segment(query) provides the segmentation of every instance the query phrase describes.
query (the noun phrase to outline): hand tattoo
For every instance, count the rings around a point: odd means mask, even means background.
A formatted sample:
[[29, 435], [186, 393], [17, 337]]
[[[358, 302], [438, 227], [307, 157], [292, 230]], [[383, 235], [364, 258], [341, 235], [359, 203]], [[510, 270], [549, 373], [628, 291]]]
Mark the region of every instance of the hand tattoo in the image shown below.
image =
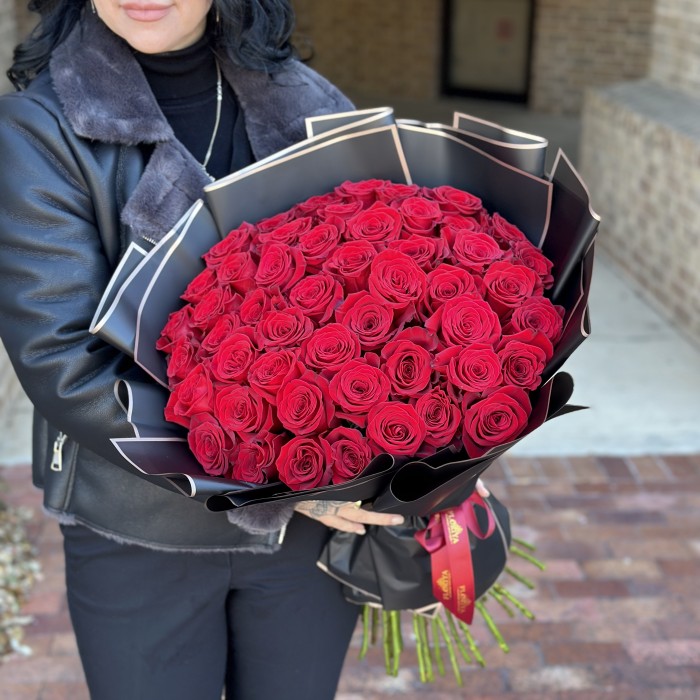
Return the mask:
[[297, 506], [297, 510], [312, 517], [317, 518], [328, 516], [339, 516], [339, 511], [347, 503], [343, 501], [304, 501]]

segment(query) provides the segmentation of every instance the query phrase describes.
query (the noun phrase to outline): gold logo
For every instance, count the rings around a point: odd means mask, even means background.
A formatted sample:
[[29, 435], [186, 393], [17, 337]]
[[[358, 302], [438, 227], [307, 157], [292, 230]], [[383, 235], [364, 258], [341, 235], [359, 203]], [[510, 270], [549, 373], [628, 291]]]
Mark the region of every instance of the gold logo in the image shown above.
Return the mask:
[[457, 594], [457, 608], [459, 613], [463, 613], [467, 611], [472, 601], [466, 592], [466, 586], [463, 585], [458, 587]]
[[438, 586], [442, 592], [443, 600], [451, 600], [452, 596], [452, 576], [450, 570], [447, 569], [442, 571], [442, 573], [440, 577], [437, 581]]
[[460, 538], [464, 530], [455, 519], [454, 515], [454, 511], [451, 510], [446, 512], [445, 517], [446, 517], [450, 543], [454, 545], [458, 544]]

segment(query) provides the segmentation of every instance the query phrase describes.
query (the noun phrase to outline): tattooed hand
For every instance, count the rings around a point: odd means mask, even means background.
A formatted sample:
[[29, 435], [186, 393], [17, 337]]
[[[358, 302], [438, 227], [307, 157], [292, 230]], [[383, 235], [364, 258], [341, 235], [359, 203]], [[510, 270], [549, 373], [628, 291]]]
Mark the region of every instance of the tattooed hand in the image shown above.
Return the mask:
[[[359, 504], [345, 501], [318, 501], [310, 500], [298, 503], [295, 508], [296, 511], [321, 522], [329, 527], [348, 532], [359, 534], [365, 534], [365, 524], [380, 525], [397, 525], [402, 523], [404, 519], [402, 516], [375, 512], [359, 506]], [[483, 497], [487, 497], [490, 493], [479, 478], [476, 488], [478, 493]]]

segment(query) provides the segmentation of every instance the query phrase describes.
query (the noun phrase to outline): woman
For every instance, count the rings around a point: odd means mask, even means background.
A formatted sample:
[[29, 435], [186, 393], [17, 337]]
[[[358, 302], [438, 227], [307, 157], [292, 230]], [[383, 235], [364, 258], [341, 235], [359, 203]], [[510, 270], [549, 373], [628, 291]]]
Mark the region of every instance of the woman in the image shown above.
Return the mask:
[[223, 686], [235, 700], [275, 698], [317, 700], [333, 697], [358, 610], [343, 599], [339, 585], [314, 566], [330, 526], [360, 533], [366, 523], [385, 525], [398, 520], [345, 503], [301, 503], [292, 518], [291, 507], [261, 506], [244, 510], [229, 519], [137, 475], [114, 450], [108, 438], [133, 434], [113, 391], [116, 379], [145, 380], [129, 360], [87, 332], [99, 299], [125, 247], [133, 240], [145, 247], [155, 244], [200, 195], [205, 184], [303, 138], [305, 117], [351, 109], [350, 103], [330, 84], [293, 58], [289, 42], [293, 12], [283, 0], [32, 0], [42, 19], [30, 38], [18, 47], [9, 75], [19, 92], [0, 98], [0, 332], [21, 383], [34, 404], [33, 479], [44, 491], [45, 509], [61, 520], [65, 543], [68, 601], [91, 696], [95, 700], [219, 700]]

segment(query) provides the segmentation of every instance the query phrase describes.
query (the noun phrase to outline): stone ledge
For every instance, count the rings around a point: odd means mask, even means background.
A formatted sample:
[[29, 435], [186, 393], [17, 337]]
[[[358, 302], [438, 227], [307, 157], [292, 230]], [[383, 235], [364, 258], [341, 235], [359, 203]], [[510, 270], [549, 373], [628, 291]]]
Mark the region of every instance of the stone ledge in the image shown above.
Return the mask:
[[650, 80], [644, 80], [621, 83], [589, 91], [588, 95], [596, 94], [604, 99], [615, 103], [640, 115], [700, 142], [700, 99], [665, 86]]

